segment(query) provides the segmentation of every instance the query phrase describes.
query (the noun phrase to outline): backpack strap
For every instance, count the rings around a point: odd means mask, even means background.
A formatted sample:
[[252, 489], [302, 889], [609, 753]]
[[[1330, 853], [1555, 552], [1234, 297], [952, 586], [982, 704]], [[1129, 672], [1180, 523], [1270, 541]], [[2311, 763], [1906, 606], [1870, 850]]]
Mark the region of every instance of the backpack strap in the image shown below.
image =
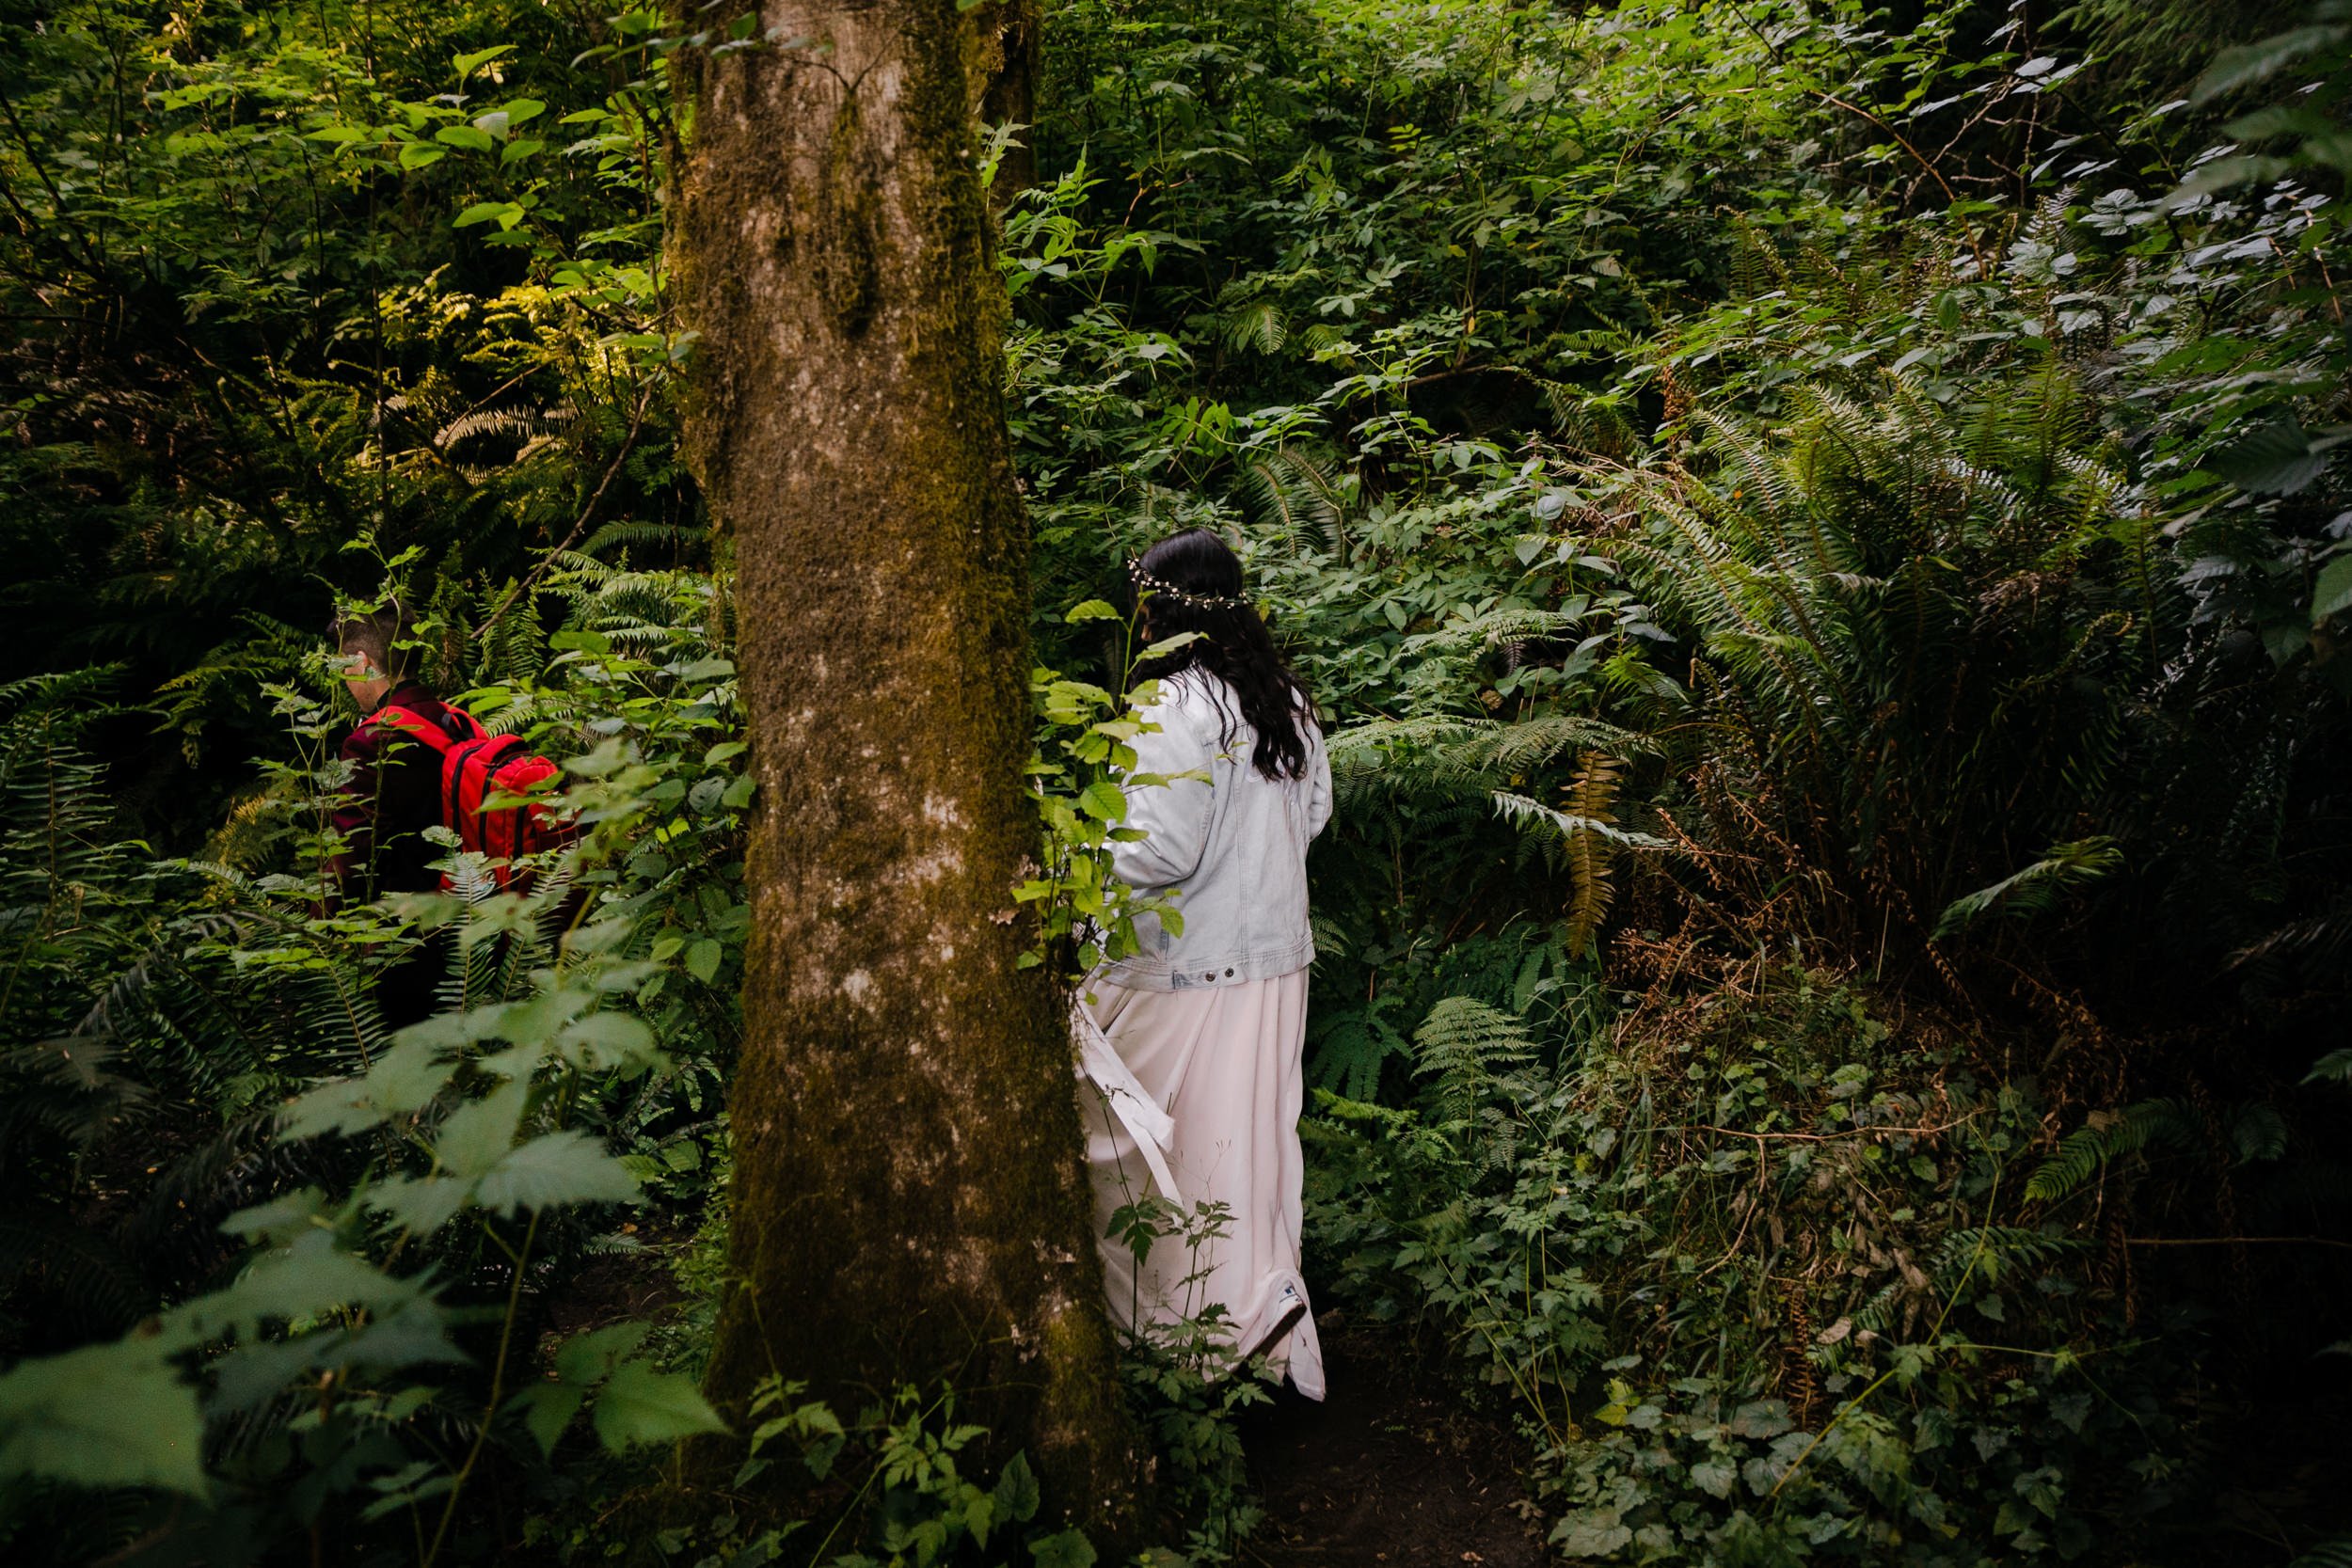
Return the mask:
[[465, 711], [444, 705], [442, 721], [437, 721], [418, 711], [398, 705], [378, 707], [362, 721], [361, 729], [389, 725], [427, 747], [439, 755], [442, 785], [442, 825], [463, 832], [464, 818], [454, 808], [459, 790], [458, 784], [467, 752], [485, 744], [485, 733], [480, 723]]
[[418, 711], [404, 706], [388, 705], [379, 707], [366, 717], [359, 725], [362, 730], [386, 725], [398, 729], [445, 757], [453, 746], [482, 736], [482, 727], [470, 716], [453, 708], [443, 708], [452, 723], [437, 723]]

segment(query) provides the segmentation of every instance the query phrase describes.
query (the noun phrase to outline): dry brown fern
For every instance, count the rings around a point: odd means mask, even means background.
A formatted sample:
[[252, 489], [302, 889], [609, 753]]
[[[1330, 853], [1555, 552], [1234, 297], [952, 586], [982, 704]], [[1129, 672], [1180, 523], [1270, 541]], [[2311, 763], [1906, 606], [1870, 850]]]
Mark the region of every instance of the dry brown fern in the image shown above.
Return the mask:
[[[1565, 852], [1573, 888], [1568, 920], [1567, 947], [1571, 956], [1580, 958], [1589, 951], [1612, 899], [1613, 846], [1605, 836], [1587, 828], [1567, 835]], [[1581, 755], [1579, 774], [1565, 792], [1564, 813], [1570, 817], [1609, 826], [1616, 824], [1612, 809], [1624, 768], [1621, 761], [1589, 750]]]

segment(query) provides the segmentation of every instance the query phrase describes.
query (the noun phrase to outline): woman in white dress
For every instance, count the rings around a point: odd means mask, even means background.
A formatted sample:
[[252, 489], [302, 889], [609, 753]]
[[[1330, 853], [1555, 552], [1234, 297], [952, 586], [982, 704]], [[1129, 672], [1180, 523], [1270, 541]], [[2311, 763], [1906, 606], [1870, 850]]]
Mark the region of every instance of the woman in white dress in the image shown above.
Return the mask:
[[1182, 1234], [1160, 1238], [1141, 1261], [1115, 1236], [1102, 1243], [1113, 1320], [1129, 1332], [1220, 1308], [1219, 1331], [1233, 1360], [1263, 1354], [1269, 1370], [1312, 1400], [1325, 1396], [1322, 1360], [1300, 1266], [1303, 1161], [1299, 1137], [1310, 939], [1305, 868], [1307, 847], [1329, 817], [1332, 789], [1323, 736], [1305, 687], [1287, 666], [1245, 594], [1240, 562], [1216, 534], [1199, 529], [1161, 542], [1129, 567], [1148, 639], [1198, 635], [1138, 671], [1160, 689], [1140, 716], [1159, 728], [1136, 738], [1136, 773], [1187, 777], [1128, 784], [1128, 824], [1145, 836], [1115, 847], [1115, 874], [1131, 888], [1173, 894], [1181, 933], [1148, 913], [1136, 922], [1141, 952], [1096, 971], [1082, 1000], [1115, 1062], [1095, 1055], [1083, 1099], [1100, 1226], [1150, 1194], [1169, 1201], [1180, 1215], [1221, 1204], [1228, 1219], [1223, 1234], [1192, 1247]]

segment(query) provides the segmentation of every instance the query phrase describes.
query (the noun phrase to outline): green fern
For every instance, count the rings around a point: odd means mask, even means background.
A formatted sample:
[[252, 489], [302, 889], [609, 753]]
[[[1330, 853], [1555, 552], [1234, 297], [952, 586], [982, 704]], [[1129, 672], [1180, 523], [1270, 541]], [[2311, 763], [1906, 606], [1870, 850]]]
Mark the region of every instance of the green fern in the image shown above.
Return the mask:
[[2195, 1123], [2179, 1102], [2169, 1100], [2151, 1100], [2095, 1117], [2090, 1124], [2067, 1136], [2028, 1180], [2025, 1196], [2036, 1201], [2056, 1202], [2076, 1192], [2097, 1172], [2118, 1158], [2161, 1145], [2185, 1143], [2194, 1136]]
[[1992, 911], [2023, 918], [2050, 909], [2066, 889], [2106, 875], [2122, 863], [2122, 853], [2110, 837], [2093, 837], [2054, 846], [2043, 858], [2004, 879], [1950, 903], [1944, 911], [1932, 934], [1938, 940], [1947, 940]]
[[1470, 1121], [1480, 1103], [1491, 1094], [1501, 1072], [1534, 1061], [1537, 1050], [1521, 1019], [1473, 997], [1457, 995], [1445, 998], [1433, 1006], [1413, 1036], [1416, 1076], [1432, 1080], [1431, 1094], [1442, 1121]]
[[1345, 488], [1327, 467], [1298, 449], [1286, 446], [1246, 461], [1234, 487], [1245, 513], [1258, 526], [1280, 538], [1295, 554], [1315, 549], [1343, 554], [1348, 546]]
[[1410, 1044], [1385, 1017], [1391, 998], [1383, 993], [1363, 1006], [1327, 1012], [1318, 1019], [1310, 1075], [1319, 1087], [1329, 1089], [1351, 1101], [1370, 1101], [1377, 1095], [1380, 1079], [1389, 1059], [1411, 1055]]

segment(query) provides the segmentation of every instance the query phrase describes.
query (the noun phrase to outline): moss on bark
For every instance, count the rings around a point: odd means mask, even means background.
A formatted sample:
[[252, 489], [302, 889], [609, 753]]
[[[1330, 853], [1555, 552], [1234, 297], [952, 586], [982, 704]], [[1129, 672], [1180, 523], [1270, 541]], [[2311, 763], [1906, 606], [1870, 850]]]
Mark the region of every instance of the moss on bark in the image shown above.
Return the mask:
[[1119, 1406], [1082, 1167], [1066, 1028], [1052, 983], [1015, 963], [1026, 937], [1009, 896], [1037, 837], [1020, 775], [1029, 749], [1027, 529], [1013, 483], [1003, 404], [1003, 293], [989, 262], [990, 224], [973, 166], [976, 24], [948, 0], [763, 8], [766, 36], [810, 44], [705, 58], [684, 74], [692, 129], [673, 196], [672, 263], [688, 325], [698, 332], [689, 447], [715, 516], [735, 540], [742, 682], [760, 790], [749, 853], [754, 911], [745, 990], [747, 1037], [731, 1108], [735, 1158], [733, 1261], [739, 1282], [722, 1315], [709, 1384], [731, 1408], [773, 1370], [852, 1408], [903, 1383], [952, 1382], [1004, 1450], [1025, 1448], [1069, 1514], [1119, 1534], [1135, 1515], [1138, 1460]]

